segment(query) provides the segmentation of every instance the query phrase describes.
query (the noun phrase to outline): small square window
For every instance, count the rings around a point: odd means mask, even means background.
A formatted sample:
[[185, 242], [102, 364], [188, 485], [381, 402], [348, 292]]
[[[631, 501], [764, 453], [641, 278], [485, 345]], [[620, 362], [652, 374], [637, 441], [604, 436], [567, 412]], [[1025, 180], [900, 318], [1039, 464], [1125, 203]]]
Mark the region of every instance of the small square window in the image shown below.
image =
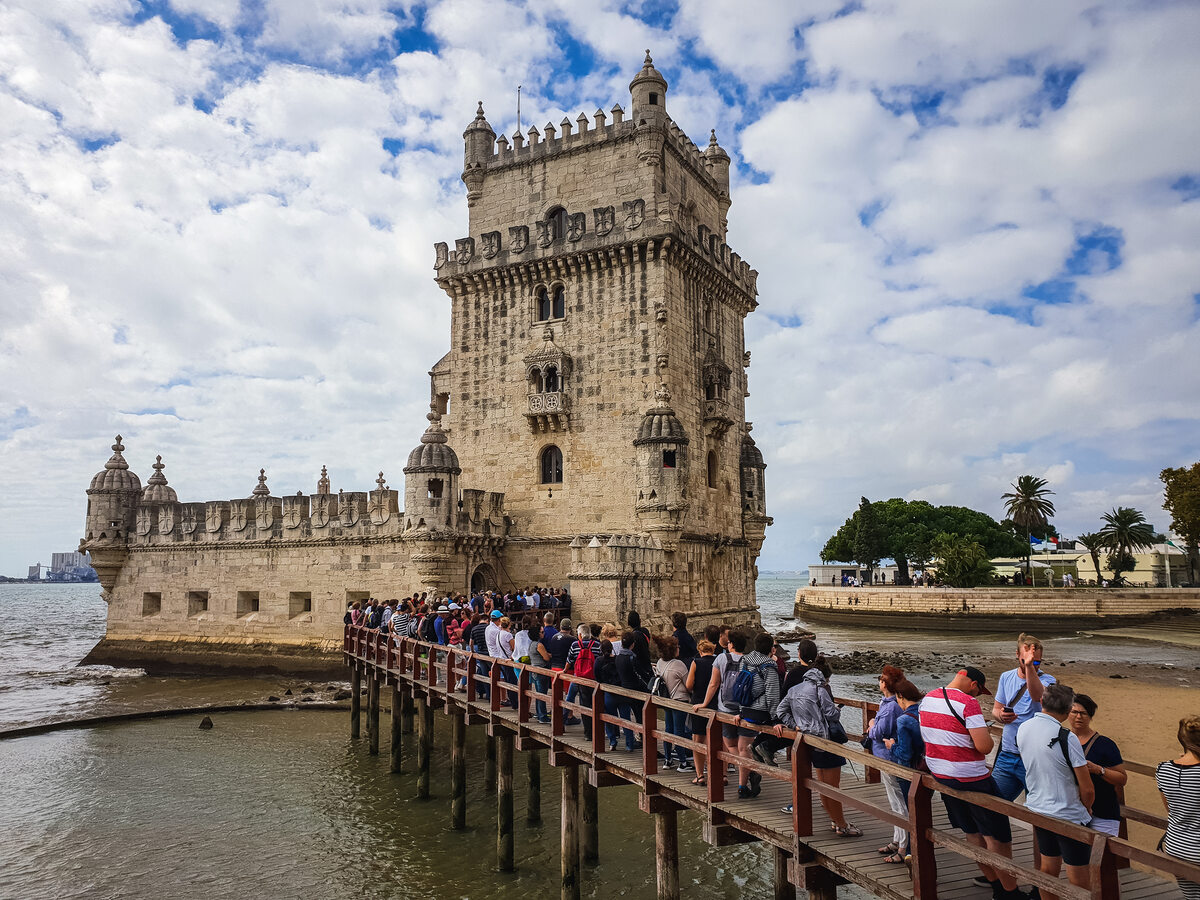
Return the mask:
[[291, 592], [289, 595], [289, 617], [292, 618], [312, 612], [312, 597], [311, 592]]
[[662, 461], [663, 468], [676, 468], [676, 450], [664, 450], [663, 453], [663, 463]]
[[209, 591], [191, 591], [187, 593], [188, 609], [188, 616], [191, 617], [199, 615], [208, 611], [209, 603]]
[[161, 592], [143, 592], [142, 613], [143, 617], [161, 614], [162, 598]]
[[237, 594], [237, 604], [236, 613], [239, 618], [259, 611], [259, 592], [255, 591], [239, 591]]

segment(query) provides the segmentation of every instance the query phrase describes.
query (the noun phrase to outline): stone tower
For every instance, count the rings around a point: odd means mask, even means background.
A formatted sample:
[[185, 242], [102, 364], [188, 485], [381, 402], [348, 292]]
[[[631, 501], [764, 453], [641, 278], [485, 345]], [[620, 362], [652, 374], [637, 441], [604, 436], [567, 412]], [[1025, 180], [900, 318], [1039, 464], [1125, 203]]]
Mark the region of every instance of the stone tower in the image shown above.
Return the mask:
[[756, 274], [726, 243], [730, 160], [713, 135], [703, 152], [671, 120], [666, 102], [668, 85], [648, 54], [631, 83], [630, 116], [619, 105], [497, 139], [481, 105], [464, 133], [464, 179], [469, 210], [469, 237], [436, 245], [435, 276], [451, 302], [451, 350], [431, 371], [434, 408], [458, 452], [463, 479], [503, 493], [515, 535], [504, 549], [503, 566], [514, 583], [560, 583], [566, 573], [582, 614], [611, 617], [635, 608], [653, 618], [681, 608], [694, 616], [741, 620], [755, 618], [755, 564], [767, 526], [761, 456], [749, 438], [744, 410], [749, 360], [744, 348], [744, 317], [756, 307]]

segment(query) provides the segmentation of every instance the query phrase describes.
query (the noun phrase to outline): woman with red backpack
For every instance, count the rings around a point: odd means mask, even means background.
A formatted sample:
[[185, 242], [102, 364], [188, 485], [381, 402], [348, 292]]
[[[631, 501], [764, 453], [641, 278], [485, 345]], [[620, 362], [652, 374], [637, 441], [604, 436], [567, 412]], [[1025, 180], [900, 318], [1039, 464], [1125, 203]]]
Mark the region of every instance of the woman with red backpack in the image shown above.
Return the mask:
[[[593, 639], [590, 626], [582, 622], [577, 629], [577, 640], [572, 644], [567, 656], [566, 671], [583, 678], [595, 679], [596, 662], [600, 654], [600, 643]], [[585, 709], [590, 709], [594, 690], [579, 685], [579, 701]], [[592, 734], [592, 718], [584, 713], [582, 720], [584, 734], [586, 739], [591, 740]]]

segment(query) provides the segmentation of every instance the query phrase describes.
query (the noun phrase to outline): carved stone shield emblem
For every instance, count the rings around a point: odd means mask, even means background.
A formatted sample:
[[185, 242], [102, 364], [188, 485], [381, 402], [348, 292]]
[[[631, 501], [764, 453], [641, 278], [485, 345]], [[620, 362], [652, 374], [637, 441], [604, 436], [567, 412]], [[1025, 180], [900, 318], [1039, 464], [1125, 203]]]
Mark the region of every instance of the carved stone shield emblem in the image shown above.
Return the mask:
[[631, 230], [640, 227], [645, 217], [645, 203], [644, 199], [639, 198], [631, 201], [624, 201], [623, 206], [625, 217], [624, 227]]
[[370, 519], [373, 524], [378, 526], [387, 523], [390, 517], [389, 496], [387, 491], [371, 491], [369, 497], [369, 504], [368, 508]]
[[332, 497], [325, 495], [313, 497], [313, 506], [310, 518], [311, 523], [314, 528], [324, 528], [329, 524], [330, 518], [331, 508], [333, 501]]
[[576, 242], [582, 239], [586, 231], [586, 213], [575, 213], [568, 216], [567, 240], [571, 242]]
[[597, 208], [593, 209], [594, 221], [594, 230], [600, 236], [604, 236], [611, 232], [615, 224], [615, 209], [612, 205], [607, 207]]
[[150, 533], [153, 522], [153, 511], [149, 508], [139, 508], [137, 512], [136, 529], [139, 535], [145, 536]]
[[435, 262], [434, 266], [436, 270], [440, 270], [448, 262], [448, 246], [446, 242], [438, 242], [434, 244], [435, 250]]
[[466, 265], [472, 260], [475, 254], [475, 239], [468, 237], [456, 240], [456, 260], [459, 265]]
[[175, 510], [173, 506], [164, 506], [159, 508], [158, 525], [158, 530], [161, 535], [169, 535], [173, 532], [175, 525]]
[[553, 234], [550, 220], [536, 221], [535, 225], [537, 232], [537, 242], [539, 247], [544, 248], [549, 247], [552, 242]]
[[527, 249], [529, 241], [529, 231], [528, 226], [513, 226], [509, 228], [510, 240], [510, 248], [512, 252], [521, 253]]
[[352, 526], [357, 524], [360, 518], [358, 508], [351, 498], [340, 498], [339, 505], [339, 519], [343, 526]]
[[181, 521], [181, 529], [184, 534], [189, 535], [193, 534], [196, 530], [198, 526], [198, 518], [195, 509], [189, 507], [185, 507], [182, 514]]
[[268, 530], [273, 526], [274, 520], [274, 509], [270, 500], [264, 498], [256, 501], [256, 527], [260, 530]]
[[486, 232], [481, 236], [482, 244], [482, 255], [487, 259], [492, 259], [498, 254], [501, 248], [501, 236], [499, 231]]
[[288, 529], [293, 529], [298, 528], [302, 520], [302, 510], [301, 505], [303, 497], [286, 497], [283, 499], [282, 516], [284, 527]]
[[223, 514], [221, 504], [217, 502], [211, 502], [206, 505], [205, 522], [206, 531], [209, 533], [216, 533], [221, 530], [223, 523]]
[[230, 505], [230, 527], [232, 531], [237, 532], [243, 531], [248, 523], [248, 513], [246, 501], [233, 501]]

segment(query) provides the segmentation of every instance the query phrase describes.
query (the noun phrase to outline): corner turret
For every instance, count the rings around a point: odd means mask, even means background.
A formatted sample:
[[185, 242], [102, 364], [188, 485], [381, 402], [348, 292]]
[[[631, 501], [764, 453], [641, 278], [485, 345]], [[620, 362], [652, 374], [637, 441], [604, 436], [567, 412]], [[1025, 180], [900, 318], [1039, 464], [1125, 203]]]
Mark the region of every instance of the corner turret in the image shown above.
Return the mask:
[[485, 167], [492, 156], [496, 138], [495, 132], [485, 118], [482, 101], [479, 101], [475, 118], [463, 133], [464, 143], [464, 170], [461, 177], [467, 188], [468, 207], [472, 207], [481, 196], [485, 174]]
[[761, 452], [750, 435], [751, 423], [746, 423], [746, 431], [742, 441], [740, 453], [740, 476], [743, 517], [764, 517], [766, 513], [765, 504], [765, 462]]
[[639, 519], [651, 526], [677, 526], [689, 505], [687, 494], [689, 437], [669, 404], [671, 395], [667, 386], [663, 383], [655, 392], [656, 405], [645, 413], [637, 437], [633, 442], [637, 455], [637, 499], [635, 509]]
[[447, 436], [441, 425], [441, 416], [434, 405], [426, 416], [430, 423], [419, 444], [409, 455], [407, 464], [403, 470], [405, 477], [405, 497], [404, 516], [406, 529], [424, 527], [434, 530], [451, 528], [454, 520], [455, 505], [458, 495], [458, 478], [462, 472], [457, 455], [447, 442]]
[[79, 544], [80, 552], [91, 553], [91, 563], [99, 578], [107, 601], [116, 579], [128, 556], [128, 540], [136, 524], [137, 509], [142, 490], [140, 479], [129, 467], [123, 456], [122, 436], [118, 435], [112, 447], [113, 453], [103, 469], [94, 476], [87, 491], [88, 503], [84, 537]]
[[636, 138], [639, 160], [651, 165], [657, 165], [661, 158], [666, 125], [669, 120], [666, 111], [665, 98], [668, 87], [666, 80], [653, 65], [649, 50], [647, 50], [643, 67], [630, 83], [630, 90], [632, 97], [631, 116], [636, 128]]
[[730, 190], [730, 158], [726, 152], [718, 143], [713, 128], [710, 132], [710, 142], [704, 153], [704, 162], [720, 189], [719, 201], [721, 212], [722, 239], [724, 239], [728, 225], [727, 216], [731, 205]]

